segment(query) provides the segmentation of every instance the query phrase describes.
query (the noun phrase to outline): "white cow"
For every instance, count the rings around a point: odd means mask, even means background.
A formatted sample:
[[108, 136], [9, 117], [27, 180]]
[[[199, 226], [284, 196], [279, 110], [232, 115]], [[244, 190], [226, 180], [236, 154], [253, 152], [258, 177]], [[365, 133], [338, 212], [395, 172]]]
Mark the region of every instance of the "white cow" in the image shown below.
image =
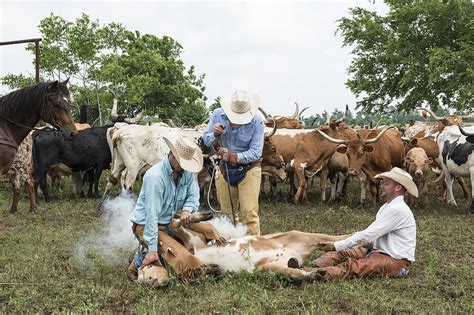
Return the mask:
[[445, 179], [448, 190], [448, 194], [447, 198], [448, 204], [457, 205], [452, 192], [452, 185], [454, 178], [453, 176], [460, 177], [466, 177], [470, 176], [471, 180], [472, 195], [473, 197], [470, 209], [471, 212], [474, 212], [474, 127], [467, 127], [463, 128], [459, 126], [448, 126], [437, 136], [437, 141], [440, 153], [439, 159], [441, 162], [441, 166], [445, 175]]
[[202, 132], [196, 130], [191, 128], [178, 128], [166, 127], [161, 124], [154, 124], [150, 126], [134, 125], [129, 125], [125, 123], [117, 123], [107, 130], [107, 139], [112, 156], [111, 169], [110, 174], [108, 178], [104, 196], [108, 194], [112, 186], [120, 182], [122, 189], [131, 190], [138, 175], [142, 175], [155, 164], [163, 160], [170, 150], [163, 138], [165, 136], [173, 140], [179, 134], [197, 139], [202, 136]]

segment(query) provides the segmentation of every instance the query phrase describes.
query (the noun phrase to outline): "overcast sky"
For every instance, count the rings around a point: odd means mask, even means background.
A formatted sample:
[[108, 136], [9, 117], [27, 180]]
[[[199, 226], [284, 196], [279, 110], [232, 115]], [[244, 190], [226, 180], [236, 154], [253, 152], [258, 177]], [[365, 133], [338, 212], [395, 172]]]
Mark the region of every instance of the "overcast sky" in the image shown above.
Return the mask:
[[[185, 48], [182, 57], [187, 67], [194, 64], [198, 74], [205, 73], [206, 96], [210, 105], [217, 96], [232, 94], [234, 90], [241, 89], [258, 94], [262, 104], [268, 113], [275, 115], [291, 114], [294, 109], [294, 102], [311, 107], [305, 112], [306, 116], [337, 108], [343, 110], [346, 103], [353, 109], [356, 99], [344, 84], [347, 78], [347, 68], [351, 61], [350, 49], [342, 46], [342, 38], [335, 34], [338, 19], [349, 14], [349, 8], [357, 6], [364, 7], [384, 14], [388, 11], [382, 1], [355, 0], [295, 1], [84, 1], [63, 0], [59, 1], [10, 1], [0, 0], [0, 41], [6, 41], [39, 37], [38, 24], [52, 12], [70, 21], [75, 20], [82, 12], [99, 21], [101, 25], [111, 22], [120, 22], [129, 30], [161, 36], [171, 36]], [[9, 73], [34, 73], [33, 56], [21, 45], [0, 46], [0, 77]], [[0, 92], [8, 92], [3, 86]]]

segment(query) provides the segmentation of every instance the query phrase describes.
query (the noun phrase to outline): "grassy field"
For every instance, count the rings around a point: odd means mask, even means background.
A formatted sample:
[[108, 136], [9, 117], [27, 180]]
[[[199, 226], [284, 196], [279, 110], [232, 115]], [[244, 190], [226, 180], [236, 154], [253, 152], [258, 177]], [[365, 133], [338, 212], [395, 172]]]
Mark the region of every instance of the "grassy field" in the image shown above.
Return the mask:
[[[86, 240], [92, 240], [102, 232], [105, 215], [97, 210], [98, 200], [75, 199], [69, 191], [52, 194], [53, 202], [47, 203], [41, 202], [35, 215], [28, 213], [28, 200], [23, 196], [16, 214], [8, 213], [11, 200], [10, 185], [0, 182], [0, 313], [22, 312], [93, 311], [123, 312], [210, 313], [232, 312], [255, 313], [311, 312], [318, 313], [459, 313], [474, 314], [474, 266], [473, 230], [474, 216], [466, 211], [471, 202], [462, 198], [458, 186], [456, 192], [459, 208], [450, 207], [436, 200], [433, 187], [429, 210], [413, 206], [418, 228], [416, 260], [408, 277], [401, 279], [353, 279], [349, 281], [334, 281], [323, 283], [299, 283], [268, 272], [251, 274], [244, 272], [228, 274], [218, 278], [206, 277], [190, 284], [183, 284], [174, 279], [167, 288], [159, 290], [149, 289], [128, 280], [125, 274], [126, 263], [129, 251], [116, 251], [118, 259], [111, 259], [103, 254], [99, 247], [89, 247], [78, 254], [78, 244]], [[320, 196], [313, 187], [308, 197], [315, 203], [297, 206], [287, 203], [282, 193], [277, 200], [261, 199], [261, 225], [263, 233], [291, 230], [297, 230], [338, 234], [348, 233], [364, 228], [373, 221], [376, 211], [356, 208], [358, 188], [351, 182], [348, 202], [323, 204], [314, 201]], [[316, 252], [315, 257], [322, 253]]]

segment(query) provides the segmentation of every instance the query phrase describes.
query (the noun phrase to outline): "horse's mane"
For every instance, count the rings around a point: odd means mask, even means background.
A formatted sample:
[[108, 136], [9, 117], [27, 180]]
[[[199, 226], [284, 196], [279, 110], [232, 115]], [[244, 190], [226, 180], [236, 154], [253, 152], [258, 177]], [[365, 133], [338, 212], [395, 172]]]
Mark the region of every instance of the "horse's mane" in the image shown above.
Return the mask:
[[[48, 94], [47, 87], [52, 82], [47, 82], [45, 83], [41, 83], [18, 90], [12, 92], [4, 96], [0, 97], [0, 114], [20, 123], [28, 120], [28, 118], [35, 114], [38, 109], [46, 100], [47, 92]], [[59, 83], [58, 85], [60, 92], [64, 93], [67, 96], [69, 96], [69, 92], [65, 84]]]

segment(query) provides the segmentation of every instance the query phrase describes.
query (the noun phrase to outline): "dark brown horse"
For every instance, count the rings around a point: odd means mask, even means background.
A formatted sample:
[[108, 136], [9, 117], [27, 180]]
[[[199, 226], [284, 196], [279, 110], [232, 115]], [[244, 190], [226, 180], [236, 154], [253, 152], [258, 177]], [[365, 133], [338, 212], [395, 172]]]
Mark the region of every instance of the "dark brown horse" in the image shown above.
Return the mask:
[[70, 102], [69, 98], [70, 96], [69, 91], [66, 85], [69, 79], [63, 82], [56, 81], [52, 82], [42, 83], [15, 91], [0, 98], [0, 177], [8, 171], [13, 161], [19, 145], [28, 134], [41, 119], [51, 124], [56, 128], [61, 130], [65, 138], [69, 139], [74, 137], [77, 133], [75, 125], [69, 109]]

